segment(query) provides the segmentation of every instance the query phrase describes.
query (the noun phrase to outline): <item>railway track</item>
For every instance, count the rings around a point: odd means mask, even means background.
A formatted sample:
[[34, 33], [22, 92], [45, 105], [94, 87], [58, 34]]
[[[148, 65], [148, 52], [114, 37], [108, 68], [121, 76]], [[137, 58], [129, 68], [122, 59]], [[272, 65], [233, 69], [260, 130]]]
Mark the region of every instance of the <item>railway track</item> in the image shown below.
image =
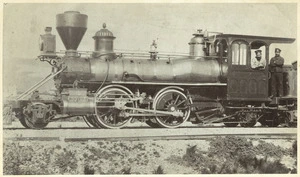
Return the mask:
[[200, 128], [196, 129], [184, 128], [179, 129], [120, 129], [116, 130], [102, 129], [58, 129], [54, 131], [50, 129], [46, 130], [31, 130], [25, 129], [21, 130], [3, 130], [3, 136], [4, 140], [23, 141], [63, 141], [67, 142], [86, 141], [129, 141], [152, 140], [193, 140], [208, 139], [213, 138], [219, 136], [223, 137], [230, 136], [236, 136], [249, 138], [268, 139], [297, 139], [297, 128], [260, 128], [256, 129], [250, 128], [216, 128], [202, 129]]
[[[85, 122], [50, 122], [48, 126], [44, 128], [44, 130], [53, 129], [89, 129], [87, 130], [96, 129], [100, 130], [97, 128], [88, 127]], [[232, 127], [226, 127], [223, 123], [205, 124], [194, 124], [187, 122], [181, 126], [175, 129], [189, 128], [193, 129], [210, 128], [227, 128], [231, 129]], [[130, 125], [123, 128], [121, 129], [159, 129], [157, 128], [152, 128], [148, 126], [143, 122], [134, 122], [136, 123], [131, 123]], [[6, 130], [27, 130], [21, 125], [19, 121], [15, 122], [14, 122], [10, 125], [4, 125], [3, 129]], [[258, 123], [253, 127], [248, 127], [251, 128], [256, 128], [254, 129], [263, 128], [267, 128]], [[294, 128], [296, 127], [292, 127], [278, 126], [277, 129], [286, 128]], [[232, 128], [239, 128], [243, 129], [246, 127], [237, 126]]]

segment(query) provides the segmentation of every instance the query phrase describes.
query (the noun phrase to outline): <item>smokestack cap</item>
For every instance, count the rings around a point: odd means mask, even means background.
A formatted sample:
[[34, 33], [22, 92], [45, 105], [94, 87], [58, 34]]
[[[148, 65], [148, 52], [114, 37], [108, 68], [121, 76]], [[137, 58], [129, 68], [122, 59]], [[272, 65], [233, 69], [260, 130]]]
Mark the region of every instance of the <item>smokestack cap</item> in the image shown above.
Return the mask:
[[82, 38], [86, 31], [87, 27], [87, 22], [88, 16], [84, 14], [80, 14], [79, 12], [75, 11], [67, 11], [62, 14], [58, 14], [56, 17], [56, 28], [67, 50], [77, 50], [77, 49]]
[[87, 20], [88, 16], [84, 14], [80, 14], [80, 12], [76, 11], [67, 11], [62, 14], [57, 14], [56, 19], [56, 27], [78, 27], [87, 28]]

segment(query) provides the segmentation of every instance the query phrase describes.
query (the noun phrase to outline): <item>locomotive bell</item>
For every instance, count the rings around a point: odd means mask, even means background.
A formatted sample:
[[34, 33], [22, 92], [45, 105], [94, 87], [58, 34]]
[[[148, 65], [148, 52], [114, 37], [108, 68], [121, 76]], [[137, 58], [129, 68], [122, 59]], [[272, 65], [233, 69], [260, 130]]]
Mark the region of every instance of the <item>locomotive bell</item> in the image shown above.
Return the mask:
[[74, 11], [67, 11], [62, 14], [58, 14], [56, 17], [56, 28], [63, 42], [65, 47], [67, 50], [67, 54], [70, 53], [76, 53], [76, 51], [81, 41], [83, 36], [85, 33], [87, 29], [87, 22], [88, 16], [84, 14], [80, 14], [80, 12]]
[[190, 53], [189, 53], [192, 58], [201, 57], [205, 56], [205, 52], [204, 50], [205, 44], [204, 33], [202, 33], [202, 30], [198, 30], [197, 33], [193, 34], [194, 36], [190, 41], [188, 44], [190, 45]]
[[113, 40], [116, 38], [113, 35], [113, 33], [107, 29], [106, 30], [106, 25], [107, 24], [103, 23], [103, 28], [97, 32], [93, 38], [95, 41], [95, 50], [93, 54], [93, 56], [97, 58], [103, 56], [110, 58], [112, 57], [110, 56], [114, 56], [113, 44]]

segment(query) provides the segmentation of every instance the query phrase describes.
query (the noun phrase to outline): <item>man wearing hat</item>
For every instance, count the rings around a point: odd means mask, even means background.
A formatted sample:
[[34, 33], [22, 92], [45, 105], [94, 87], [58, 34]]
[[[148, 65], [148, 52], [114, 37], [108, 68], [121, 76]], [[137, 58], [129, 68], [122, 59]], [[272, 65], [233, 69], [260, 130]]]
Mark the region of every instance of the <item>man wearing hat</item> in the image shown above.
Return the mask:
[[260, 50], [256, 50], [255, 53], [256, 53], [256, 57], [251, 59], [251, 67], [254, 69], [264, 69], [266, 65], [266, 60], [262, 58], [262, 51]]
[[276, 48], [275, 51], [275, 57], [271, 58], [270, 63], [271, 80], [271, 90], [272, 94], [271, 97], [277, 96], [281, 97], [283, 94], [283, 71], [284, 57], [283, 59], [280, 55], [281, 50], [278, 48]]

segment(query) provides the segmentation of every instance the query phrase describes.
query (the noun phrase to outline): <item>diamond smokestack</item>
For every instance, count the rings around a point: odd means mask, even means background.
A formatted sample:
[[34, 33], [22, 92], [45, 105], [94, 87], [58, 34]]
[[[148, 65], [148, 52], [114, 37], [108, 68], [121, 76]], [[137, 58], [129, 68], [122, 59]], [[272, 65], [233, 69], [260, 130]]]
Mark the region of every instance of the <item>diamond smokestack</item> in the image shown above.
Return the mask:
[[87, 29], [87, 22], [88, 16], [84, 14], [80, 14], [79, 12], [75, 11], [67, 11], [62, 14], [58, 14], [56, 17], [56, 28], [63, 42], [65, 47], [67, 50], [76, 51], [81, 41], [84, 34]]

